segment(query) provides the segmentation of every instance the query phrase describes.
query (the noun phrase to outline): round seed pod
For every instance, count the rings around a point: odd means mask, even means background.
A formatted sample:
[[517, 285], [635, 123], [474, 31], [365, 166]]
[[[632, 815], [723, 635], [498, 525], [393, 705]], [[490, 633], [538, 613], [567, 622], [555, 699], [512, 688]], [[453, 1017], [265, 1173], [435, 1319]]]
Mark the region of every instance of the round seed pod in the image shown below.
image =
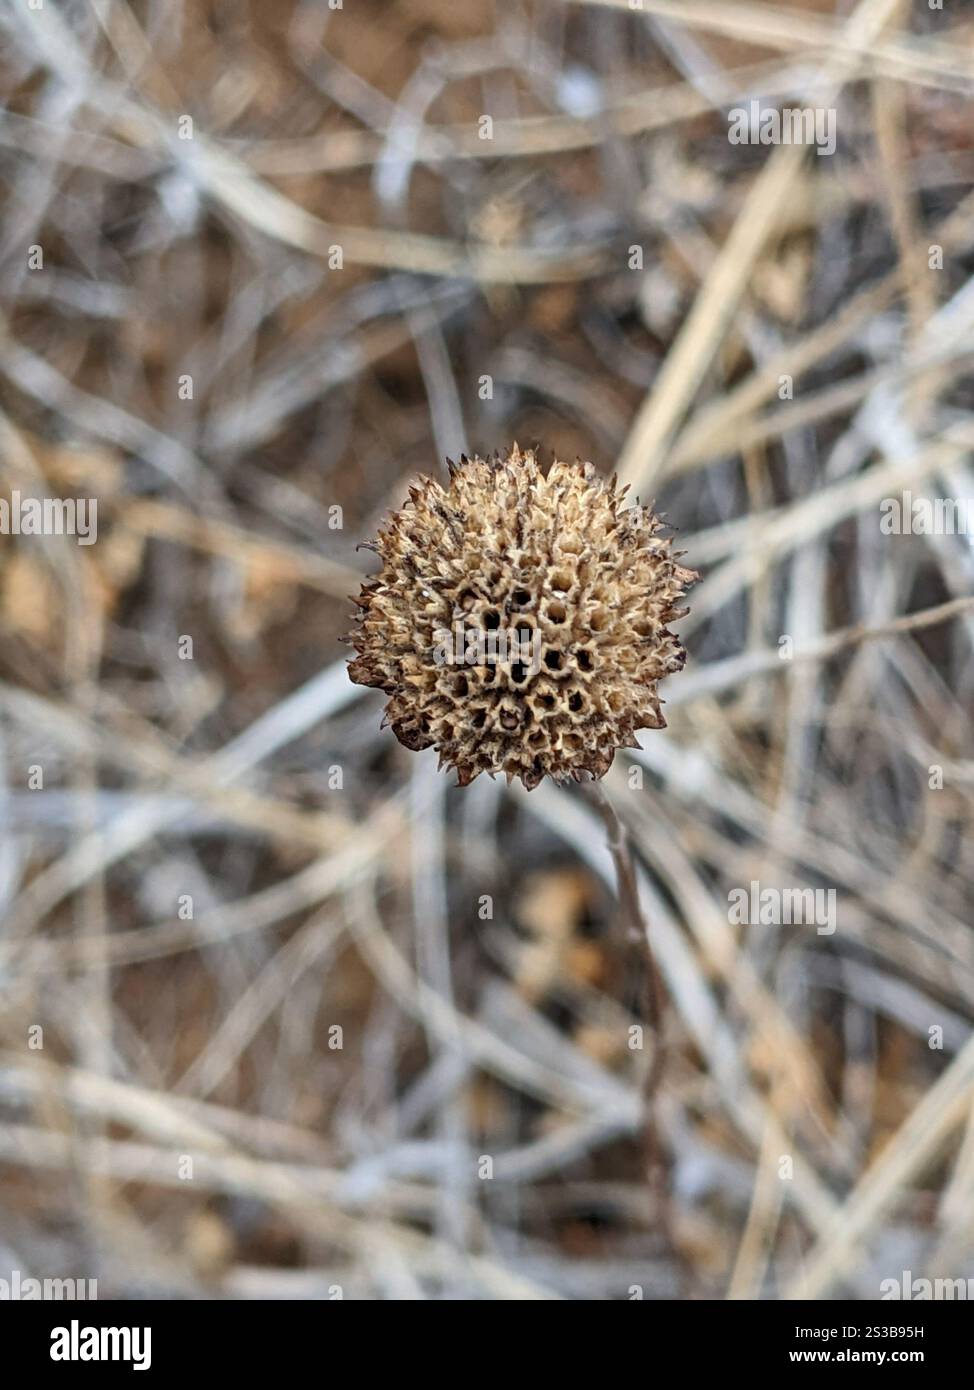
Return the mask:
[[358, 651], [348, 670], [353, 682], [379, 688], [389, 696], [385, 718], [402, 744], [415, 752], [433, 745], [465, 786], [482, 772], [520, 778], [529, 790], [548, 775], [559, 781], [604, 776], [618, 747], [637, 747], [636, 730], [665, 727], [657, 691], [659, 679], [682, 668], [686, 654], [667, 624], [689, 611], [678, 606], [696, 574], [678, 564], [658, 517], [647, 506], [622, 506], [626, 490], [602, 478], [590, 463], [555, 461], [545, 476], [532, 449], [522, 453], [515, 444], [506, 455], [451, 462], [449, 486], [421, 478], [370, 546], [382, 560], [381, 570], [362, 585], [357, 626], [347, 640]]

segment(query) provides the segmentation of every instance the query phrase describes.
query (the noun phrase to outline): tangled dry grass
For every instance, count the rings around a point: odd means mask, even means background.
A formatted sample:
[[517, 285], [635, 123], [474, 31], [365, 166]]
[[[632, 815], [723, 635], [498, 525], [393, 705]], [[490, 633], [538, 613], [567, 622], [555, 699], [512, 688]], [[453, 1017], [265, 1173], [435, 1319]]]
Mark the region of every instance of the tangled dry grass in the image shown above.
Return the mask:
[[[97, 498], [98, 541], [0, 536], [3, 936], [0, 945], [0, 1270], [97, 1278], [100, 1296], [428, 1298], [874, 1298], [899, 1271], [974, 1277], [973, 612], [971, 535], [884, 533], [884, 498], [974, 498], [974, 181], [972, 8], [886, 0], [791, 5], [703, 0], [495, 5], [490, 0], [251, 4], [196, 0], [8, 1], [2, 9], [0, 429], [4, 493]], [[604, 786], [636, 849], [638, 887], [670, 1005], [653, 1121], [666, 1160], [667, 1230], [644, 1174], [642, 1087], [656, 1040], [643, 1036], [638, 954], [620, 934], [611, 859], [588, 801], [547, 781], [530, 793], [482, 778], [465, 790], [379, 730], [380, 696], [350, 684], [338, 640], [371, 557], [354, 547], [439, 459], [516, 440], [558, 457], [591, 459], [669, 517], [702, 580], [679, 630], [691, 662], [662, 692], [669, 726], [618, 758]], [[753, 100], [837, 111], [835, 153], [728, 141], [728, 109]], [[835, 893], [835, 929], [732, 920], [728, 895], [751, 885]]]

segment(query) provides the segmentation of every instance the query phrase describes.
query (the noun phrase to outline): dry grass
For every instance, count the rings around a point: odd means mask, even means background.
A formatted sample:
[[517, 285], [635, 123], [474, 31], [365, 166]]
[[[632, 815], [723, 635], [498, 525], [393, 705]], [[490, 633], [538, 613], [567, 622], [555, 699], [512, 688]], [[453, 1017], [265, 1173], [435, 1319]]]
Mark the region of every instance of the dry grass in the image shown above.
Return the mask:
[[[98, 1278], [100, 1294], [174, 1297], [529, 1298], [876, 1298], [886, 1277], [974, 1277], [974, 739], [974, 551], [967, 535], [883, 535], [879, 504], [901, 494], [974, 500], [974, 168], [971, 10], [891, 0], [784, 5], [667, 0], [495, 5], [486, 0], [223, 6], [204, 0], [4, 5], [0, 153], [4, 202], [0, 391], [3, 493], [98, 498], [98, 544], [0, 536], [2, 839], [0, 847], [0, 1271]], [[645, 1177], [642, 1095], [654, 1048], [629, 1049], [646, 993], [614, 903], [613, 863], [589, 800], [547, 784], [529, 795], [482, 780], [463, 792], [378, 728], [379, 697], [347, 682], [339, 638], [368, 555], [355, 549], [418, 471], [517, 439], [618, 472], [670, 517], [701, 580], [682, 628], [692, 661], [665, 690], [670, 727], [618, 762], [604, 785], [635, 846], [638, 891], [670, 1002], [652, 1125], [666, 1161], [667, 1222]], [[837, 109], [837, 152], [730, 144], [727, 109], [751, 99]], [[727, 893], [750, 884], [836, 890], [837, 928], [733, 924]]]

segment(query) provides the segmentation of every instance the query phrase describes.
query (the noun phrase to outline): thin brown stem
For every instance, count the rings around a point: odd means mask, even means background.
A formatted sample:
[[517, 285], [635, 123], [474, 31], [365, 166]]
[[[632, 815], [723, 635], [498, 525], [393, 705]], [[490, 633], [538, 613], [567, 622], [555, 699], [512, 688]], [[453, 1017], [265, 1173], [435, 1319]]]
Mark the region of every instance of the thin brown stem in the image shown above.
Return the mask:
[[614, 862], [621, 919], [627, 940], [638, 944], [642, 955], [645, 976], [644, 1009], [645, 1024], [653, 1040], [652, 1056], [643, 1082], [645, 1155], [648, 1181], [656, 1203], [660, 1224], [668, 1243], [684, 1268], [684, 1261], [674, 1233], [668, 1181], [668, 1165], [656, 1118], [657, 1102], [666, 1065], [665, 1031], [667, 998], [662, 978], [655, 962], [648, 924], [640, 905], [636, 867], [627, 830], [600, 782], [594, 780], [583, 783], [587, 794], [598, 811], [606, 829], [607, 843]]

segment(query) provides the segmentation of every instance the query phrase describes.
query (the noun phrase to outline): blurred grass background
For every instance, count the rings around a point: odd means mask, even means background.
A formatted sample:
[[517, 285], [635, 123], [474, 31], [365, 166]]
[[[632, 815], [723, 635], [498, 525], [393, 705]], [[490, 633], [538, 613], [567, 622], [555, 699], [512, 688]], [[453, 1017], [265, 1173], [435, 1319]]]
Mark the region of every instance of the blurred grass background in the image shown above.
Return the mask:
[[[0, 896], [0, 1272], [97, 1278], [100, 1296], [417, 1299], [878, 1297], [885, 1277], [974, 1275], [972, 538], [881, 534], [880, 502], [893, 495], [973, 498], [974, 9], [887, 0], [805, 3], [350, 0], [259, 5], [240, 0], [4, 0], [2, 24], [0, 422], [2, 493], [97, 498], [98, 543], [0, 536]], [[444, 457], [516, 440], [620, 474], [667, 515], [702, 580], [691, 596], [688, 671], [664, 687], [670, 728], [618, 759], [605, 787], [633, 836], [656, 956], [670, 997], [666, 1072], [653, 1111], [667, 1164], [668, 1229], [645, 1181], [641, 1088], [653, 1045], [630, 1046], [642, 999], [638, 954], [619, 934], [612, 867], [590, 806], [573, 790], [478, 783], [463, 792], [379, 728], [381, 698], [347, 683], [341, 637], [369, 554], [357, 550], [418, 471], [444, 476]], [[837, 151], [730, 143], [728, 110], [749, 101], [837, 110]], [[731, 923], [727, 893], [750, 884], [836, 889], [837, 931]]]

